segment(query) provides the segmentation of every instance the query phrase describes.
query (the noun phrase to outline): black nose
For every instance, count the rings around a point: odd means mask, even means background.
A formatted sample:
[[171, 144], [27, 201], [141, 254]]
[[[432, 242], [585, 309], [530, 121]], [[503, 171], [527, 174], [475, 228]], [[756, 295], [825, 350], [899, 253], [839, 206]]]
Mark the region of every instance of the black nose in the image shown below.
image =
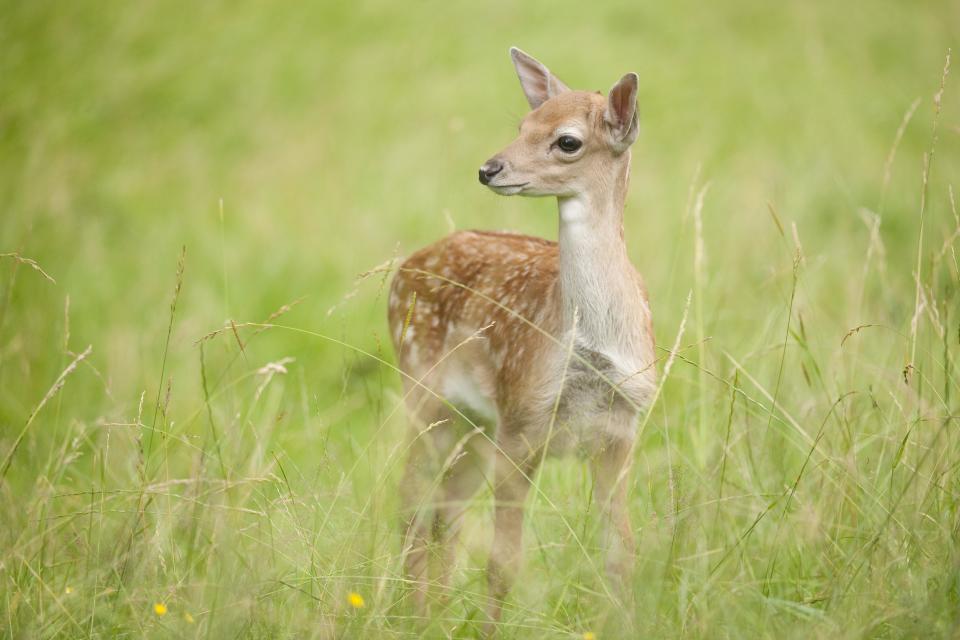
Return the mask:
[[479, 168], [479, 181], [485, 185], [489, 184], [491, 179], [503, 170], [504, 166], [502, 162], [498, 160], [490, 160]]

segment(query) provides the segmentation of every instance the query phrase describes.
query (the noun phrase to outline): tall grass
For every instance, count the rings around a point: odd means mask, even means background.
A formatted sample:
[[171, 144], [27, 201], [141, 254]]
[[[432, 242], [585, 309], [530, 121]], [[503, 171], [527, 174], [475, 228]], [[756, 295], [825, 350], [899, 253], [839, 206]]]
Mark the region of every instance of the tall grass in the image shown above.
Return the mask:
[[385, 264], [457, 226], [509, 227], [553, 237], [553, 203], [494, 198], [475, 185], [473, 167], [508, 140], [524, 105], [505, 52], [510, 43], [530, 49], [571, 85], [601, 89], [632, 68], [640, 72], [643, 131], [637, 147], [627, 217], [628, 247], [651, 288], [664, 384], [642, 430], [630, 479], [631, 513], [638, 539], [638, 569], [627, 601], [616, 599], [603, 581], [596, 513], [586, 466], [573, 459], [547, 461], [527, 520], [525, 568], [505, 610], [502, 637], [948, 637], [960, 634], [960, 443], [958, 413], [960, 338], [960, 214], [956, 203], [960, 101], [943, 56], [957, 39], [960, 14], [954, 4], [808, 3], [774, 8], [738, 1], [720, 7], [492, 3], [481, 16], [474, 7], [366, 5], [287, 8], [264, 4], [6, 5], [0, 31], [0, 516], [0, 634], [10, 637], [472, 637], [483, 622], [491, 495], [483, 490], [468, 514], [453, 591], [421, 619], [408, 601], [402, 570], [396, 489], [407, 446], [403, 401], [384, 320]]

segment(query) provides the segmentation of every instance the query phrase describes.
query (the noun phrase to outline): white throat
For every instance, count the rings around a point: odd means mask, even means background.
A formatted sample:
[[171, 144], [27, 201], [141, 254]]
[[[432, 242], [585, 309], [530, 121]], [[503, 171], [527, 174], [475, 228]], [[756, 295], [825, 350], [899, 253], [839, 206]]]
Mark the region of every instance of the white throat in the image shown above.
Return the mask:
[[565, 327], [572, 327], [576, 315], [578, 341], [593, 349], [604, 350], [614, 348], [624, 337], [625, 325], [634, 322], [629, 304], [636, 296], [635, 272], [628, 258], [622, 232], [622, 199], [614, 198], [598, 203], [587, 194], [559, 199], [560, 298]]
[[573, 226], [579, 223], [586, 222], [589, 218], [589, 206], [587, 196], [582, 195], [572, 197], [558, 198], [561, 234], [564, 232], [564, 228]]

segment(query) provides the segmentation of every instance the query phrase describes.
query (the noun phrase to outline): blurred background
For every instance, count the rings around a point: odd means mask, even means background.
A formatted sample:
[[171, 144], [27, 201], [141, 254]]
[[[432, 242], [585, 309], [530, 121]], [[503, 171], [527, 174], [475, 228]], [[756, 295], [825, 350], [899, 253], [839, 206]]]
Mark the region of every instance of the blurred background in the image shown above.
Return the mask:
[[[506, 51], [514, 43], [537, 56], [572, 87], [606, 91], [625, 71], [638, 71], [643, 132], [635, 150], [626, 224], [633, 260], [649, 280], [660, 329], [672, 329], [682, 310], [692, 249], [685, 212], [694, 179], [712, 183], [702, 216], [709, 260], [711, 315], [744, 322], [768, 294], [760, 289], [780, 248], [767, 203], [796, 224], [810, 256], [854, 259], [822, 261], [816, 275], [843, 291], [870, 235], [859, 211], [883, 209], [883, 234], [894, 278], [910, 281], [915, 249], [922, 153], [929, 148], [934, 94], [947, 49], [957, 36], [960, 9], [955, 3], [751, 3], [605, 3], [600, 7], [550, 3], [459, 4], [333, 3], [130, 3], [98, 4], [8, 3], [1, 28], [3, 248], [36, 259], [59, 282], [56, 287], [23, 273], [7, 308], [6, 327], [29, 326], [31, 331], [3, 349], [6, 396], [19, 396], [24, 377], [42, 386], [60, 364], [36, 357], [60, 334], [65, 296], [71, 297], [72, 339], [98, 345], [96, 357], [123, 397], [154, 384], [160, 352], [180, 246], [187, 246], [186, 285], [174, 344], [184, 346], [228, 318], [255, 320], [304, 295], [297, 319], [315, 329], [341, 326], [325, 312], [351, 290], [355, 275], [457, 228], [508, 228], [555, 238], [555, 202], [499, 198], [476, 184], [475, 168], [510, 140], [526, 107]], [[947, 100], [933, 178], [942, 186], [956, 170], [957, 100]], [[923, 99], [904, 137], [886, 192], [880, 193], [886, 158], [903, 115], [918, 96]], [[368, 341], [383, 313], [360, 305], [349, 316], [372, 320], [354, 337]], [[722, 302], [733, 290], [744, 304], [728, 309]], [[944, 214], [944, 190], [933, 189], [936, 206]]]
[[[311, 598], [271, 601], [335, 612], [342, 588], [320, 586], [318, 565], [376, 579], [384, 567], [369, 559], [398, 550], [390, 536], [393, 466], [380, 475], [385, 460], [401, 459], [398, 382], [385, 325], [384, 274], [359, 275], [459, 228], [509, 229], [556, 238], [556, 202], [498, 197], [476, 183], [476, 168], [513, 137], [527, 107], [507, 54], [511, 44], [535, 55], [570, 87], [606, 91], [625, 71], [640, 74], [641, 134], [635, 152], [625, 224], [630, 256], [649, 284], [659, 345], [674, 343], [689, 292], [694, 292], [685, 346], [643, 441], [638, 465], [635, 522], [679, 510], [675, 487], [688, 486], [688, 502], [717, 483], [735, 361], [757, 378], [756, 403], [730, 415], [733, 425], [764, 424], [770, 394], [812, 435], [830, 406], [844, 392], [857, 390], [862, 404], [829, 455], [853, 470], [855, 494], [838, 497], [839, 512], [862, 499], [870, 506], [888, 478], [861, 470], [857, 452], [882, 446], [865, 464], [878, 474], [900, 443], [906, 422], [872, 415], [868, 397], [902, 416], [955, 413], [956, 226], [948, 185], [958, 188], [960, 102], [954, 76], [947, 78], [924, 203], [923, 242], [919, 244], [924, 156], [930, 154], [947, 49], [960, 43], [960, 3], [946, 2], [0, 2], [0, 252], [35, 260], [55, 283], [12, 255], [0, 258], [0, 455], [10, 458], [2, 485], [7, 633], [55, 635], [80, 628], [172, 632], [147, 610], [152, 602], [198, 602], [192, 613], [209, 631], [271, 634], [270, 627], [242, 626], [264, 600], [249, 595], [278, 576], [307, 571], [298, 559], [274, 560], [252, 568], [220, 549], [280, 549], [261, 529], [228, 543], [217, 537], [228, 521], [192, 521], [211, 528], [209, 538], [181, 531], [177, 499], [169, 493], [165, 507], [143, 487], [209, 472], [225, 483], [262, 479], [319, 520], [289, 516], [291, 543], [312, 567]], [[698, 539], [733, 546], [771, 493], [792, 483], [809, 443], [743, 472], [743, 483], [727, 492], [754, 495], [756, 504], [728, 513], [709, 534], [691, 527], [689, 554], [706, 553]], [[695, 605], [679, 603], [698, 589], [654, 571], [657, 597], [635, 610], [654, 614], [662, 634], [706, 628], [719, 604], [707, 597]], [[91, 592], [119, 589], [126, 605], [57, 604], [50, 594], [85, 583]], [[938, 363], [926, 371], [930, 389], [905, 399], [895, 389], [907, 364], [921, 368], [913, 351]], [[321, 634], [397, 629], [385, 618], [360, 621], [334, 614]], [[252, 488], [207, 501], [269, 513], [277, 505]], [[31, 423], [27, 421], [57, 377], [88, 344], [94, 350]], [[234, 323], [261, 322], [290, 304], [276, 322], [296, 329], [232, 329], [199, 345], [202, 336]], [[218, 626], [200, 613], [217, 611], [217, 602], [243, 602], [242, 613]], [[578, 632], [583, 605], [553, 616], [557, 634]], [[695, 270], [695, 195], [709, 184], [701, 202], [703, 267]], [[579, 469], [573, 479], [561, 464], [545, 471], [545, 483], [587, 482]], [[843, 336], [866, 323], [887, 328], [863, 332], [855, 351], [840, 352]], [[203, 572], [185, 561], [187, 539], [208, 549]], [[576, 564], [545, 592], [563, 602]], [[517, 599], [536, 609], [538, 586], [522, 587]], [[859, 525], [879, 525], [888, 512], [859, 512]], [[919, 249], [924, 307], [918, 312], [915, 276]], [[481, 592], [482, 554], [468, 561]], [[709, 567], [698, 574], [705, 593], [716, 584]], [[294, 613], [285, 632], [312, 628]], [[99, 490], [99, 521], [84, 520]], [[266, 363], [288, 359], [272, 383]], [[761, 606], [744, 628], [764, 629]], [[764, 555], [783, 542], [772, 529]], [[714, 603], [691, 622], [687, 605], [694, 608]], [[327, 522], [346, 527], [327, 537]]]

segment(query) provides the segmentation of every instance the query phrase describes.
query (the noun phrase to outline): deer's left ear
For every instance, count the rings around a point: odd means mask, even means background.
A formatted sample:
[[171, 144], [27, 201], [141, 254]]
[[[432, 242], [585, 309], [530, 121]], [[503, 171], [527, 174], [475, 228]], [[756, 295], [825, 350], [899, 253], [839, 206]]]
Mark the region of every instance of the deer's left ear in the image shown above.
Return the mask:
[[610, 132], [613, 146], [617, 153], [621, 153], [634, 143], [638, 135], [639, 123], [637, 108], [638, 74], [631, 72], [623, 76], [612, 88], [608, 96], [607, 106], [604, 118]]

